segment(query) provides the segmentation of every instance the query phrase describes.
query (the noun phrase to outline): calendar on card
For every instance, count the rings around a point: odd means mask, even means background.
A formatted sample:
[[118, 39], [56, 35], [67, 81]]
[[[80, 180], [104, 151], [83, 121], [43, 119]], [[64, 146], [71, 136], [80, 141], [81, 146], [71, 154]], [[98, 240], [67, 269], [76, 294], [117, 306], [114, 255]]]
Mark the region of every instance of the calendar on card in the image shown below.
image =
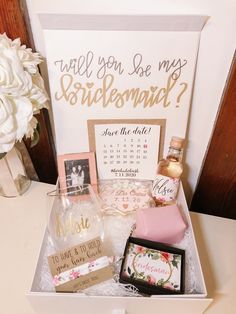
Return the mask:
[[152, 180], [156, 170], [157, 163], [162, 153], [162, 137], [164, 133], [165, 120], [88, 120], [88, 130], [90, 142], [90, 149], [96, 152], [98, 175], [100, 179], [112, 179], [116, 178], [123, 179], [131, 178], [136, 179], [141, 179]]

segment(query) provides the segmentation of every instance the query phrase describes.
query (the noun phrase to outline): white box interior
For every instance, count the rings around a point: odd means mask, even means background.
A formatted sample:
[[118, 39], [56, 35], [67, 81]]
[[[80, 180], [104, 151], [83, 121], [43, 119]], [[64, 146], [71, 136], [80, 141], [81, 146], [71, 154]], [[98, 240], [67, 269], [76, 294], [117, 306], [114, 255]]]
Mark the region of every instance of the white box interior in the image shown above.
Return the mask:
[[193, 294], [152, 296], [148, 297], [136, 297], [86, 296], [85, 294], [67, 293], [59, 293], [39, 291], [38, 284], [37, 284], [40, 279], [42, 263], [45, 254], [47, 239], [47, 232], [45, 233], [43, 242], [41, 248], [31, 289], [28, 295], [30, 302], [34, 308], [36, 313], [53, 314], [67, 314], [70, 308], [70, 314], [78, 313], [78, 309], [83, 313], [90, 314], [95, 313], [99, 314], [114, 313], [143, 314], [147, 308], [150, 314], [156, 313], [157, 308], [166, 311], [168, 314], [171, 310], [176, 311], [177, 310], [182, 313], [202, 313], [211, 302], [211, 299], [207, 298], [207, 293], [198, 253], [192, 226], [190, 217], [183, 190], [182, 185], [181, 184], [178, 196], [178, 201], [184, 213], [190, 230], [192, 243], [191, 248], [192, 264], [197, 282], [197, 292]]

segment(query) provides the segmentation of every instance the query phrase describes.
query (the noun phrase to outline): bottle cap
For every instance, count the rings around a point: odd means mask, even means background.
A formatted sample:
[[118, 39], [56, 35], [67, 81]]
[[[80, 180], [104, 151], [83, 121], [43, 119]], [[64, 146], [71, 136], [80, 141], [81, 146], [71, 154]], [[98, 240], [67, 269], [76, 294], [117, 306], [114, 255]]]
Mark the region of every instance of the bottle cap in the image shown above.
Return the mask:
[[182, 149], [184, 143], [184, 139], [179, 137], [174, 137], [176, 136], [172, 137], [170, 142], [170, 146], [177, 149]]

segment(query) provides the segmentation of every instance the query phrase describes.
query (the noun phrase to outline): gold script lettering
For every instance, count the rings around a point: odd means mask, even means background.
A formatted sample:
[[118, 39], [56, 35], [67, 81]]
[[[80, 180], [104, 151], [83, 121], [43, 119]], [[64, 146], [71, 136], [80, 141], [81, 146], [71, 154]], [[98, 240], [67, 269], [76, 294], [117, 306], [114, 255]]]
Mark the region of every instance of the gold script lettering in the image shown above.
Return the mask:
[[56, 235], [59, 237], [64, 237], [70, 234], [73, 235], [81, 233], [84, 230], [86, 230], [90, 228], [90, 226], [89, 219], [82, 216], [81, 216], [79, 221], [75, 220], [71, 215], [67, 220], [63, 221], [61, 216], [60, 215], [56, 215]]
[[75, 83], [73, 76], [69, 74], [63, 74], [60, 79], [60, 91], [55, 92], [55, 100], [64, 100], [71, 105], [80, 104], [90, 106], [101, 103], [104, 108], [112, 104], [118, 108], [122, 108], [126, 102], [130, 102], [134, 108], [141, 106], [145, 108], [151, 107], [155, 105], [162, 104], [164, 108], [171, 106], [170, 95], [174, 88], [178, 88], [184, 83], [187, 89], [188, 84], [185, 82], [178, 83], [178, 77], [174, 77], [171, 74], [167, 79], [166, 86], [162, 87], [155, 86], [151, 86], [147, 89], [141, 89], [135, 87], [121, 91], [114, 87], [114, 77], [111, 73], [104, 76], [101, 87], [97, 88], [93, 82], [87, 82], [83, 85], [82, 83], [77, 81]]

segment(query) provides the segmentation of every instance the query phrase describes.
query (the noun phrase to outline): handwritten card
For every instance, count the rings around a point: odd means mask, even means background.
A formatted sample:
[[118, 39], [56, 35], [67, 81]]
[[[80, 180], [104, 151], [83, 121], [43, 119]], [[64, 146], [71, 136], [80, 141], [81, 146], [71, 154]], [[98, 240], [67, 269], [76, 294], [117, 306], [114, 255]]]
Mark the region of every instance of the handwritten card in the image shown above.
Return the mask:
[[99, 188], [99, 195], [102, 201], [101, 209], [105, 214], [118, 215], [126, 215], [135, 211], [142, 208], [147, 208], [155, 205], [151, 195], [152, 181], [124, 180], [106, 180], [100, 181]]
[[135, 179], [152, 180], [154, 179], [156, 170], [161, 148], [162, 148], [163, 136], [161, 141], [161, 126], [162, 128], [162, 136], [164, 133], [164, 125], [165, 121], [159, 120], [130, 120], [88, 120], [88, 129], [90, 145], [90, 150], [96, 151], [98, 175], [100, 179]]
[[73, 292], [87, 288], [98, 283], [106, 280], [112, 278], [112, 270], [109, 264], [108, 257], [104, 255], [101, 239], [98, 237], [91, 240], [59, 252], [48, 257], [48, 261], [52, 276], [53, 276], [53, 283], [57, 292]]
[[[57, 155], [89, 151], [89, 138], [87, 134], [87, 120], [96, 119], [162, 119], [167, 121], [164, 141], [164, 155], [166, 154], [171, 136], [185, 137], [187, 123], [193, 84], [200, 31], [206, 21], [206, 17], [170, 16], [85, 16], [67, 15], [53, 16], [41, 15], [40, 19], [44, 29], [52, 104], [54, 113]], [[103, 162], [104, 170], [99, 174], [111, 177], [110, 169]], [[154, 132], [158, 132], [158, 127], [152, 127], [150, 133], [144, 134], [152, 141]], [[149, 151], [148, 160], [153, 161], [153, 157]], [[136, 141], [139, 135], [133, 133]], [[95, 140], [101, 141], [100, 134]], [[153, 143], [156, 150], [157, 139]], [[108, 135], [102, 138], [108, 141]], [[139, 178], [145, 175], [139, 172]], [[149, 175], [152, 169], [147, 169]], [[127, 139], [132, 139], [130, 134]]]

